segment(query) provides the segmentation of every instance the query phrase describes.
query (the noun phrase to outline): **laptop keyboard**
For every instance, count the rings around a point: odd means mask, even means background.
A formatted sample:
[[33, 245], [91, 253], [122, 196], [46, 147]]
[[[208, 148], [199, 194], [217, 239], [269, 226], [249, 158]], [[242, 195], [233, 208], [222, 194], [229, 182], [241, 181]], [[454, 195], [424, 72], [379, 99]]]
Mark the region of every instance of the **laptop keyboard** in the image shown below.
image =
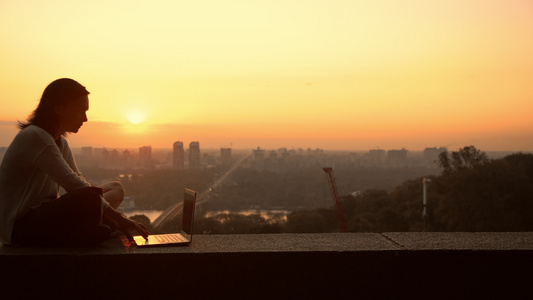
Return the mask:
[[163, 234], [161, 235], [156, 235], [154, 236], [159, 242], [164, 243], [184, 242], [186, 241], [181, 235], [175, 234]]

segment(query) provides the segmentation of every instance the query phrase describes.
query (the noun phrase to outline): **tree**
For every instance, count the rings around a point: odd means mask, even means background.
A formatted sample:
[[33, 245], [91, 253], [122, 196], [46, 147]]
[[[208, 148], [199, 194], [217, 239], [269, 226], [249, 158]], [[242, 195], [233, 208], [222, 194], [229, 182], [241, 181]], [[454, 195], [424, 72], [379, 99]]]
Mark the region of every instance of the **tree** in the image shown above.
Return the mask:
[[509, 156], [502, 159], [489, 161], [482, 156], [474, 157], [469, 164], [462, 165], [432, 180], [432, 198], [439, 199], [437, 205], [433, 211], [438, 231], [529, 231], [533, 229], [531, 218], [533, 211], [533, 155], [518, 154]]
[[286, 232], [303, 233], [319, 233], [328, 232], [327, 228], [328, 219], [318, 210], [304, 210], [300, 211], [294, 212], [287, 216], [287, 222], [285, 228]]
[[447, 152], [443, 152], [439, 154], [439, 160], [438, 165], [443, 169], [443, 173], [451, 173], [455, 171], [467, 168], [472, 168], [476, 166], [483, 165], [489, 161], [487, 156], [485, 152], [482, 152], [473, 146], [466, 146], [458, 151], [450, 153], [451, 155]]

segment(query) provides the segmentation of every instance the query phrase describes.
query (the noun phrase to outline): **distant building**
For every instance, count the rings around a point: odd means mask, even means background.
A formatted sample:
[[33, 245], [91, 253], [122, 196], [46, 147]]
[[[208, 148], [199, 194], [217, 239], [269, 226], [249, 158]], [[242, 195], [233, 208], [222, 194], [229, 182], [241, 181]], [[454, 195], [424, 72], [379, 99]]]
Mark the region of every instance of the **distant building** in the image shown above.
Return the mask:
[[280, 161], [278, 158], [278, 153], [274, 150], [270, 150], [272, 151], [265, 151], [265, 155], [264, 166], [265, 169], [275, 172], [279, 171], [281, 166]]
[[132, 156], [130, 151], [126, 149], [126, 150], [123, 151], [123, 158], [124, 160], [128, 160], [131, 159]]
[[201, 159], [199, 142], [198, 141], [194, 141], [189, 144], [189, 169], [200, 169], [200, 161]]
[[383, 166], [385, 162], [386, 154], [385, 150], [379, 149], [375, 149], [373, 150], [369, 150], [368, 156], [368, 160], [367, 161], [369, 166]]
[[123, 166], [129, 169], [133, 168], [134, 164], [133, 158], [132, 155], [130, 151], [126, 149], [126, 150], [123, 151], [122, 158], [123, 162]]
[[252, 150], [252, 160], [255, 162], [263, 162], [265, 158], [265, 150], [261, 149], [259, 148], [261, 147], [257, 147], [257, 149]]
[[113, 162], [115, 163], [119, 161], [119, 154], [118, 150], [114, 149], [110, 152], [110, 157]]
[[108, 148], [103, 148], [101, 152], [101, 157], [102, 161], [107, 162], [108, 162], [110, 158], [110, 154], [109, 150], [106, 149]]
[[290, 155], [291, 154], [287, 151], [283, 151], [282, 153], [281, 151], [281, 155], [282, 159], [287, 160], [289, 159]]
[[185, 155], [184, 146], [183, 142], [179, 141], [176, 141], [173, 145], [173, 167], [176, 169], [184, 169], [185, 163]]
[[224, 164], [230, 164], [231, 160], [232, 149], [230, 148], [221, 148], [220, 151], [221, 163]]
[[150, 146], [143, 146], [139, 148], [139, 163], [141, 167], [147, 168], [151, 168], [153, 167], [152, 156], [152, 147]]
[[92, 159], [93, 155], [93, 147], [89, 146], [85, 147], [83, 147], [81, 148], [81, 152], [82, 156], [88, 159]]
[[323, 155], [324, 153], [324, 151], [322, 149], [318, 148], [314, 149], [314, 150], [310, 148], [309, 148], [306, 150], [306, 154], [309, 155]]
[[94, 158], [93, 147], [88, 146], [86, 147], [82, 147], [81, 150], [81, 154], [78, 156], [76, 156], [76, 161], [79, 166], [93, 165], [94, 164], [98, 161]]
[[258, 149], [253, 149], [252, 152], [252, 164], [254, 168], [258, 169], [262, 169], [264, 168], [265, 160], [265, 150], [264, 150], [259, 147], [256, 148]]
[[388, 160], [389, 166], [394, 167], [404, 167], [408, 165], [407, 155], [409, 151], [404, 148], [400, 150], [388, 150]]
[[277, 152], [273, 150], [269, 153], [269, 159], [273, 161], [277, 160], [278, 156]]
[[278, 163], [280, 166], [282, 168], [286, 170], [290, 169], [292, 166], [289, 164], [290, 160], [290, 155], [289, 151], [285, 148], [282, 148], [278, 149], [278, 154], [282, 157], [278, 158]]
[[105, 148], [94, 148], [93, 151], [93, 157], [98, 160], [101, 160], [102, 158], [102, 153]]

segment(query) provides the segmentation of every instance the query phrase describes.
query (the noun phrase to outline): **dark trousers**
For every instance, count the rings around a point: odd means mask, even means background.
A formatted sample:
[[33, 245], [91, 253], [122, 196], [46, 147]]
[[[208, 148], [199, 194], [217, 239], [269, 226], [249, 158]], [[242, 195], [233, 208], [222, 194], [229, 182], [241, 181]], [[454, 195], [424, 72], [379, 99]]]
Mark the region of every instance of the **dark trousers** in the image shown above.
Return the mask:
[[12, 240], [14, 244], [28, 245], [32, 246], [47, 245], [72, 245], [81, 244], [87, 241], [86, 236], [90, 234], [97, 226], [101, 225], [102, 219], [102, 202], [100, 197], [102, 194], [102, 189], [97, 187], [84, 187], [79, 189], [72, 191], [54, 200], [52, 200], [38, 207], [32, 209], [25, 215], [16, 221], [13, 231]]

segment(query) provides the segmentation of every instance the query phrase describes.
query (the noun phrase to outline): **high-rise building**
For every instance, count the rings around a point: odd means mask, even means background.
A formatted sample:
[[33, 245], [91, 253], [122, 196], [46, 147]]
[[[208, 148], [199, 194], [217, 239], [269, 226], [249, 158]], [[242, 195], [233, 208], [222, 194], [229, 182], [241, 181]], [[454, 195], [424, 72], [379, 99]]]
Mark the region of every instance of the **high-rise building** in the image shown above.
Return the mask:
[[252, 152], [252, 157], [253, 161], [258, 162], [263, 162], [265, 158], [265, 151], [259, 147], [256, 148], [258, 149], [253, 149]]
[[256, 169], [263, 169], [265, 165], [265, 150], [264, 150], [259, 147], [256, 148], [258, 149], [252, 149], [252, 166]]
[[194, 141], [189, 144], [189, 169], [200, 169], [200, 159], [201, 159], [199, 142], [198, 141]]
[[[93, 147], [87, 146], [81, 148], [81, 155], [76, 157], [76, 162], [77, 162], [79, 166], [93, 165], [94, 164], [98, 162], [94, 159], [93, 152]], [[1, 154], [1, 149], [0, 152]]]
[[118, 150], [114, 149], [110, 152], [110, 158], [112, 161], [114, 163], [118, 162], [119, 158], [119, 154]]
[[179, 141], [176, 141], [173, 145], [173, 167], [176, 169], [184, 169], [185, 157], [185, 153], [183, 145], [183, 142]]
[[143, 146], [139, 148], [139, 162], [141, 167], [150, 168], [153, 166], [152, 159], [152, 147], [150, 146]]
[[108, 148], [103, 148], [101, 153], [101, 157], [102, 161], [106, 163], [109, 162], [110, 158], [110, 154], [109, 150], [106, 149]]
[[134, 167], [134, 163], [132, 155], [130, 151], [126, 149], [125, 151], [124, 149], [122, 156], [123, 166], [129, 169], [133, 168]]
[[370, 149], [367, 158], [368, 156], [368, 164], [371, 166], [381, 166], [384, 164], [385, 160], [386, 154], [385, 150], [381, 149], [372, 149], [371, 151]]
[[408, 152], [409, 151], [404, 148], [400, 150], [388, 150], [388, 158], [389, 166], [394, 167], [403, 167], [407, 166], [407, 156]]
[[269, 159], [273, 161], [277, 160], [278, 155], [276, 151], [272, 150], [269, 154]]
[[128, 160], [131, 159], [132, 155], [131, 157], [131, 153], [130, 151], [126, 149], [126, 150], [123, 151], [123, 158], [124, 160]]

